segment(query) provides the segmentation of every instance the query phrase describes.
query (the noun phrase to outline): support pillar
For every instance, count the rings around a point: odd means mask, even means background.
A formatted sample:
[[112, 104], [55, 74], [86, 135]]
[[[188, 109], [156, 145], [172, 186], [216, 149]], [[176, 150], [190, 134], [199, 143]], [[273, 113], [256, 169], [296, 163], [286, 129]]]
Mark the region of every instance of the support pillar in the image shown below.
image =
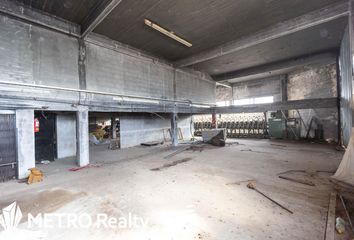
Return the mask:
[[77, 120], [77, 163], [80, 167], [85, 166], [89, 164], [89, 138], [88, 117], [88, 110], [87, 108], [84, 108], [80, 109], [76, 112]]
[[178, 134], [177, 117], [177, 113], [175, 112], [174, 111], [171, 115], [171, 134], [172, 146], [177, 146], [178, 144]]
[[212, 116], [212, 128], [216, 128], [215, 129], [218, 127], [217, 124], [217, 120], [216, 113], [213, 113]]
[[34, 110], [28, 109], [23, 110], [19, 109], [16, 112], [16, 131], [17, 153], [18, 170], [17, 173], [19, 179], [23, 179], [29, 177], [29, 169], [35, 167], [35, 150], [34, 119]]
[[116, 117], [111, 117], [111, 128], [112, 132], [111, 133], [112, 139], [116, 139], [117, 137], [117, 133], [116, 135], [117, 126], [116, 128], [117, 124]]

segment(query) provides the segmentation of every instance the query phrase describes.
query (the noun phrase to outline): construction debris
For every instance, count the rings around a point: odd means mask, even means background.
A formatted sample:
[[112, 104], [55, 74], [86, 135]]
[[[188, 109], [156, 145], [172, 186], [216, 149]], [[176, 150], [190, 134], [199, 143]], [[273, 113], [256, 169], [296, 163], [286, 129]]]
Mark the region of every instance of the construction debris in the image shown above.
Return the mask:
[[92, 168], [92, 167], [96, 168], [101, 167], [101, 164], [88, 164], [88, 165], [80, 167], [78, 167], [70, 168], [69, 171], [78, 171], [82, 169], [88, 168]]
[[348, 220], [350, 226], [353, 233], [354, 233], [354, 229], [353, 224], [351, 220], [351, 217], [347, 209], [343, 196], [339, 195], [339, 199], [340, 198], [344, 209]]
[[152, 171], [159, 171], [163, 169], [169, 168], [170, 167], [175, 166], [179, 164], [187, 162], [193, 159], [191, 158], [185, 158], [183, 159], [174, 161], [171, 163], [164, 164], [163, 166], [157, 168], [149, 169]]
[[44, 175], [39, 169], [35, 168], [31, 168], [29, 169], [30, 171], [30, 175], [29, 175], [27, 183], [30, 184], [43, 181], [43, 177]]
[[336, 222], [335, 226], [336, 230], [339, 234], [343, 234], [345, 231], [345, 227], [346, 223], [342, 218], [338, 217], [336, 218]]
[[164, 143], [164, 141], [151, 141], [149, 142], [141, 143], [142, 146], [150, 146], [148, 147], [152, 146], [155, 146], [160, 145]]
[[279, 178], [294, 182], [295, 182], [306, 185], [311, 186], [315, 186], [315, 184], [313, 182], [306, 180], [297, 179], [285, 176], [280, 175]]
[[243, 180], [235, 182], [227, 183], [225, 184], [228, 185], [240, 185], [242, 183], [246, 183], [253, 182], [257, 181], [254, 179], [251, 179], [247, 180]]
[[255, 151], [251, 149], [241, 149], [243, 150], [239, 150], [243, 152], [247, 151], [257, 153], [267, 153], [269, 152]]
[[260, 191], [256, 188], [255, 183], [251, 182], [252, 183], [248, 183], [247, 186], [250, 189], [254, 190], [260, 194], [274, 203], [285, 210], [292, 214], [293, 214], [293, 212], [279, 203], [268, 196]]
[[174, 156], [187, 150], [190, 149], [191, 146], [187, 146], [187, 147], [182, 148], [164, 157], [164, 159], [168, 159]]
[[202, 133], [203, 142], [211, 144], [215, 146], [225, 146], [226, 142], [226, 129], [209, 129], [207, 130], [203, 130]]
[[287, 147], [286, 145], [276, 144], [271, 143], [270, 145], [274, 146]]
[[325, 236], [325, 240], [334, 240], [335, 219], [336, 201], [336, 193], [334, 192], [333, 191], [330, 195], [329, 206], [328, 204], [327, 220]]

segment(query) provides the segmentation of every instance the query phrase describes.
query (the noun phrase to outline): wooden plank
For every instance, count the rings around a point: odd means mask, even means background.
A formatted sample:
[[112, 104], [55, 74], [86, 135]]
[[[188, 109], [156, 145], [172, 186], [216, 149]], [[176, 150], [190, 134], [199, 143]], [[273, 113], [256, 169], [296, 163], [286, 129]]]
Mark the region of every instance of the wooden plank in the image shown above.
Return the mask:
[[332, 192], [330, 196], [328, 209], [327, 220], [325, 236], [324, 240], [334, 240], [335, 232], [335, 216], [336, 204], [336, 200], [337, 194], [334, 192]]

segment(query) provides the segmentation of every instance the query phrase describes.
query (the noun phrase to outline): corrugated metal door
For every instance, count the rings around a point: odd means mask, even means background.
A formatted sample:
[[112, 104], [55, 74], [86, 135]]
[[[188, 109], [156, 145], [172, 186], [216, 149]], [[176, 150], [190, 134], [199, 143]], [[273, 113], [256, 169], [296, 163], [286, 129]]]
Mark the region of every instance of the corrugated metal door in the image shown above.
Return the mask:
[[6, 181], [12, 179], [16, 177], [16, 168], [17, 164], [16, 153], [16, 145], [15, 118], [15, 114], [0, 114], [0, 182]]

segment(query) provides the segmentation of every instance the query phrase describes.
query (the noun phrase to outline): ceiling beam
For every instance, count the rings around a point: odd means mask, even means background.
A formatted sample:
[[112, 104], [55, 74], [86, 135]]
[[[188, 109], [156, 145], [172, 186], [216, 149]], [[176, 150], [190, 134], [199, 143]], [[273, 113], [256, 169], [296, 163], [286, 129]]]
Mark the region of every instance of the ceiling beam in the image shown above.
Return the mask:
[[173, 64], [177, 67], [185, 67], [209, 60], [232, 53], [247, 48], [272, 40], [297, 32], [311, 27], [337, 19], [341, 17], [349, 15], [349, 6], [348, 1], [330, 5], [287, 21], [281, 22], [258, 32], [252, 35], [240, 38], [240, 39], [229, 42], [222, 45], [184, 59], [178, 60]]
[[324, 65], [334, 63], [336, 62], [337, 55], [338, 55], [336, 51], [330, 51], [330, 52], [308, 55], [287, 60], [263, 65], [246, 69], [235, 71], [217, 75], [211, 77], [216, 81], [224, 81], [232, 83], [248, 81], [258, 79], [266, 78], [278, 75], [286, 74], [290, 72], [294, 71], [308, 65]]
[[73, 36], [78, 37], [81, 33], [80, 29], [80, 25], [71, 22], [54, 16], [42, 11], [30, 8], [15, 1], [7, 0], [0, 0], [0, 13], [4, 14], [8, 16], [16, 18], [28, 23], [36, 25], [52, 30]]
[[107, 1], [101, 1], [103, 2], [94, 9], [86, 18], [82, 24], [81, 28], [82, 28], [81, 34], [81, 38], [84, 38], [96, 28], [111, 12], [112, 11], [123, 1], [121, 0], [111, 0]]

